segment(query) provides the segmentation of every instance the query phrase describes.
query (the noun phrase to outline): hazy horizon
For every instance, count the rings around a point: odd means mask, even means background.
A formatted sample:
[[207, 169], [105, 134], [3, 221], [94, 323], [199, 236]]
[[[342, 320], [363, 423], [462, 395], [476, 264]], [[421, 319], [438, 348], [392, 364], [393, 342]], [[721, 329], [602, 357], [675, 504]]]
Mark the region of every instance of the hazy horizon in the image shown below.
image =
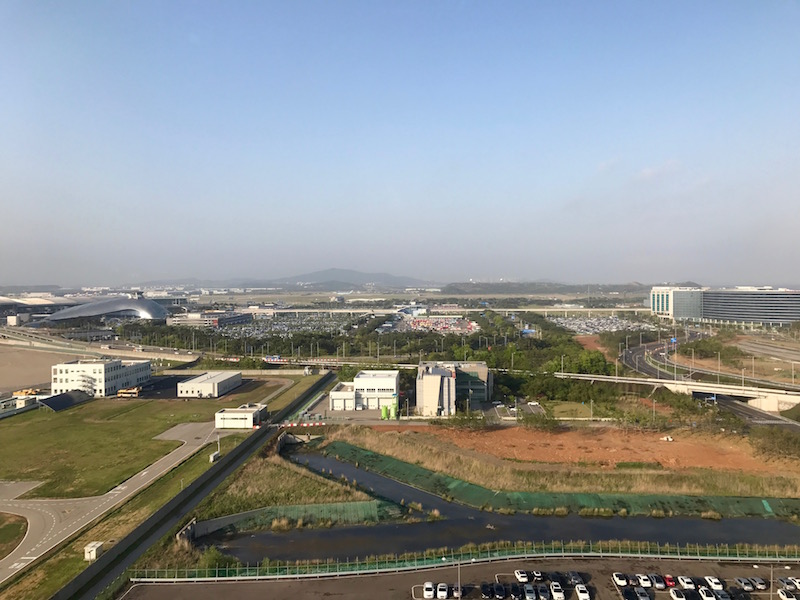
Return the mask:
[[0, 285], [116, 285], [166, 279], [272, 279], [336, 267], [443, 282], [510, 279], [601, 283], [695, 281], [708, 285], [797, 286], [795, 229], [800, 215], [800, 67], [800, 2], [627, 2], [389, 2], [300, 0], [226, 5], [209, 2], [53, 4], [10, 2], [0, 5], [4, 92], [0, 97], [0, 190], [4, 228], [0, 241]]

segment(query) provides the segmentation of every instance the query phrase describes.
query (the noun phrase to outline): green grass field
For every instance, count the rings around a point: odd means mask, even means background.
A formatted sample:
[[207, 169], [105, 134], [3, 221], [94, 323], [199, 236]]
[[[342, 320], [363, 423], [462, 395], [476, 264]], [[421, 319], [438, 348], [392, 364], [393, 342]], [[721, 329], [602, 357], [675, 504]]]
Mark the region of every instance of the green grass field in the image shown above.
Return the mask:
[[[180, 423], [213, 421], [215, 412], [221, 408], [262, 399], [277, 389], [277, 383], [260, 383], [244, 386], [240, 393], [229, 394], [220, 399], [166, 400], [131, 400], [99, 399], [56, 414], [46, 409], [28, 412], [0, 422], [0, 447], [13, 450], [14, 460], [0, 461], [0, 479], [45, 482], [29, 493], [28, 497], [79, 497], [103, 494], [179, 446], [182, 442], [156, 440], [152, 438]], [[274, 400], [281, 404], [287, 403], [317, 379], [309, 376]]]
[[[77, 537], [63, 549], [32, 570], [24, 573], [6, 588], [0, 589], [0, 598], [14, 598], [18, 600], [37, 600], [50, 597], [86, 567], [83, 557], [83, 546], [94, 540], [120, 540], [181, 490], [181, 485], [188, 485], [208, 469], [210, 465], [206, 451], [202, 450], [165, 475], [121, 507], [105, 517], [96, 525]], [[246, 437], [247, 434], [236, 434], [221, 439], [222, 455], [230, 451]]]
[[25, 518], [17, 515], [13, 515], [5, 513], [0, 513], [0, 559], [4, 558], [10, 552], [21, 542], [25, 535], [27, 528], [27, 522]]

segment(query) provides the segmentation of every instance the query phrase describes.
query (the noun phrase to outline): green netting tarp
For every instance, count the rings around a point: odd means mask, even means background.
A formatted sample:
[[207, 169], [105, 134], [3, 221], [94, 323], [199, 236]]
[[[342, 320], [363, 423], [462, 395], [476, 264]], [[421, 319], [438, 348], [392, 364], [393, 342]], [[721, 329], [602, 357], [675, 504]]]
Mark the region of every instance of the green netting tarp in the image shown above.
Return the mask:
[[717, 513], [725, 517], [761, 516], [786, 518], [800, 514], [800, 499], [784, 498], [763, 498], [728, 496], [656, 495], [526, 492], [500, 491], [490, 489], [387, 456], [363, 449], [344, 442], [334, 441], [325, 446], [327, 453], [347, 462], [443, 497], [450, 497], [456, 501], [473, 507], [532, 512], [539, 510], [566, 509], [570, 512], [578, 513], [582, 510], [607, 509], [617, 513], [624, 508], [629, 515], [651, 515], [655, 511], [662, 511], [666, 515], [700, 516], [704, 513]]

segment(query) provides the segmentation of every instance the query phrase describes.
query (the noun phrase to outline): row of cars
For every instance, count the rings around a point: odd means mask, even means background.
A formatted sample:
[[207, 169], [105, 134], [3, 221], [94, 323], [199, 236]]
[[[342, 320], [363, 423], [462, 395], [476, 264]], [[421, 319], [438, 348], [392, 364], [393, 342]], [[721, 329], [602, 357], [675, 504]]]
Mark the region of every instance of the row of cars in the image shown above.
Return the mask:
[[[725, 582], [717, 577], [713, 576], [707, 576], [700, 578], [694, 578], [687, 576], [674, 576], [666, 574], [662, 576], [658, 574], [641, 574], [627, 575], [616, 571], [612, 576], [613, 583], [622, 590], [623, 596], [626, 600], [650, 600], [646, 588], [652, 588], [658, 590], [668, 590], [672, 600], [687, 600], [686, 591], [696, 592], [702, 600], [731, 600], [731, 596], [725, 589]], [[730, 589], [747, 593], [768, 590], [769, 584], [760, 577], [736, 577], [734, 580], [736, 587]], [[789, 577], [776, 579], [779, 586], [778, 595], [781, 600], [800, 600], [792, 593], [800, 589], [800, 578]]]
[[[503, 600], [507, 598], [514, 600], [566, 600], [565, 585], [573, 586], [577, 600], [591, 600], [591, 595], [581, 576], [576, 572], [568, 572], [564, 578], [558, 573], [546, 573], [538, 571], [527, 571], [519, 569], [513, 572], [515, 581], [507, 585], [497, 581], [493, 583], [485, 582], [480, 584], [481, 599], [486, 600]], [[451, 586], [445, 583], [424, 582], [423, 587], [423, 598], [445, 600], [449, 598], [462, 598], [465, 594], [465, 589], [456, 584]], [[544, 582], [549, 579], [549, 584]]]

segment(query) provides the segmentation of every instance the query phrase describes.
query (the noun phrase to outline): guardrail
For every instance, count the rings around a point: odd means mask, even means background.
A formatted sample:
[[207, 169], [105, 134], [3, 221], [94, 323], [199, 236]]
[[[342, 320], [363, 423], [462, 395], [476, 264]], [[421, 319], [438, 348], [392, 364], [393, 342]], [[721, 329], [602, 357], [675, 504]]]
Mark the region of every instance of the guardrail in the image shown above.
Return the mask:
[[646, 542], [609, 541], [605, 542], [518, 542], [495, 548], [458, 551], [430, 551], [391, 557], [371, 557], [346, 561], [314, 561], [264, 564], [256, 566], [221, 566], [202, 569], [152, 569], [127, 571], [132, 583], [159, 583], [297, 579], [320, 578], [415, 571], [451, 566], [507, 560], [553, 559], [568, 558], [593, 559], [625, 558], [630, 559], [672, 559], [704, 561], [751, 562], [800, 562], [800, 549], [796, 546], [779, 548], [742, 545], [733, 546], [719, 545], [668, 545]]

